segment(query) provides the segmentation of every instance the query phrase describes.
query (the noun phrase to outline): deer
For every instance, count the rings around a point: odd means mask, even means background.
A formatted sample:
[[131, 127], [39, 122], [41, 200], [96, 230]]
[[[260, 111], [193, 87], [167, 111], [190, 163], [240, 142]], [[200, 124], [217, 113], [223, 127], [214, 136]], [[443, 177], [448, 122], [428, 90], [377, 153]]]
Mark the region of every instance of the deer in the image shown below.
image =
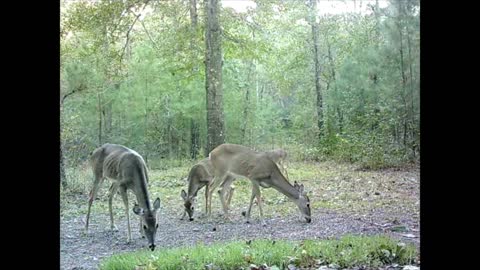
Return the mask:
[[225, 200], [225, 195], [232, 178], [246, 178], [250, 180], [252, 184], [252, 191], [249, 208], [246, 214], [246, 222], [250, 224], [250, 214], [254, 199], [256, 198], [259, 209], [261, 222], [264, 226], [266, 225], [263, 218], [263, 214], [260, 187], [267, 188], [273, 188], [286, 196], [297, 205], [303, 218], [309, 223], [311, 222], [311, 215], [310, 202], [309, 198], [304, 190], [304, 185], [296, 182], [293, 185], [283, 176], [275, 162], [264, 152], [258, 152], [242, 145], [230, 144], [221, 144], [211, 151], [209, 155], [210, 160], [214, 169], [214, 177], [210, 184], [208, 194], [208, 215], [211, 216], [211, 202], [213, 191], [221, 185], [222, 187], [219, 193], [224, 213], [224, 217], [228, 220], [228, 206]]
[[265, 152], [268, 157], [274, 162], [278, 165], [281, 170], [281, 172], [285, 174], [287, 180], [289, 180], [288, 173], [284, 164], [286, 161], [287, 157], [287, 153], [285, 150], [281, 149], [276, 149], [268, 151]]
[[[181, 192], [181, 196], [184, 202], [184, 206], [185, 208], [181, 220], [183, 220], [188, 213], [189, 221], [193, 221], [194, 211], [195, 207], [194, 206], [196, 198], [198, 191], [205, 187], [205, 213], [207, 213], [207, 199], [209, 191], [209, 185], [213, 177], [213, 168], [209, 158], [205, 158], [197, 163], [191, 168], [187, 179], [188, 185], [187, 193], [183, 188]], [[228, 192], [227, 205], [230, 205], [231, 198], [234, 191], [234, 187], [230, 185], [233, 180], [228, 179], [230, 180], [226, 182], [230, 188]]]
[[150, 202], [147, 186], [149, 180], [147, 168], [144, 159], [137, 152], [122, 145], [112, 144], [106, 143], [93, 151], [90, 156], [89, 161], [93, 171], [94, 179], [93, 186], [89, 197], [85, 228], [86, 233], [88, 233], [89, 221], [92, 203], [95, 200], [100, 187], [105, 178], [112, 180], [112, 184], [109, 189], [108, 199], [111, 229], [112, 231], [116, 229], [113, 218], [112, 207], [112, 201], [114, 196], [117, 192], [121, 195], [126, 211], [128, 229], [127, 236], [127, 243], [131, 243], [131, 234], [130, 221], [127, 191], [130, 190], [135, 194], [137, 201], [132, 209], [135, 214], [139, 216], [140, 222], [140, 232], [143, 238], [147, 238], [149, 248], [153, 251], [155, 248], [155, 236], [158, 228], [157, 217], [157, 211], [160, 207], [160, 198], [157, 197], [152, 206]]

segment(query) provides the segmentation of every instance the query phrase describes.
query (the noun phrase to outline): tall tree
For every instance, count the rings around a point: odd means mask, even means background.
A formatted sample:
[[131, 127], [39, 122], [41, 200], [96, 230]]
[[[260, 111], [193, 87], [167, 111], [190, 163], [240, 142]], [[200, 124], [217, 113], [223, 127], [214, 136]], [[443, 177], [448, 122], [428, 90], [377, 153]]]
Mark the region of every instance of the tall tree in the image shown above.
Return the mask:
[[317, 102], [316, 101], [317, 111], [317, 123], [319, 131], [319, 138], [322, 138], [323, 134], [323, 126], [324, 122], [323, 115], [323, 104], [321, 87], [320, 82], [320, 73], [321, 75], [319, 56], [319, 37], [318, 24], [316, 20], [317, 8], [317, 0], [310, 0], [309, 20], [312, 30], [313, 45], [315, 70], [315, 74], [314, 74], [316, 94]]
[[221, 30], [219, 22], [219, 0], [206, 0], [206, 31], [205, 35], [206, 47], [206, 55], [205, 59], [206, 71], [206, 97], [207, 119], [207, 144], [205, 150], [205, 155], [207, 155], [217, 146], [225, 142], [225, 136], [223, 104], [222, 73], [222, 61], [221, 34]]
[[[189, 5], [189, 10], [191, 23], [191, 27], [190, 29], [191, 33], [190, 48], [194, 57], [194, 63], [192, 66], [192, 74], [196, 73], [198, 69], [197, 64], [197, 51], [195, 47], [197, 30], [197, 20], [198, 16], [197, 11], [197, 0], [190, 0]], [[200, 145], [200, 134], [199, 125], [194, 116], [191, 117], [190, 126], [191, 141], [190, 146], [190, 156], [193, 160], [197, 158], [198, 152]]]

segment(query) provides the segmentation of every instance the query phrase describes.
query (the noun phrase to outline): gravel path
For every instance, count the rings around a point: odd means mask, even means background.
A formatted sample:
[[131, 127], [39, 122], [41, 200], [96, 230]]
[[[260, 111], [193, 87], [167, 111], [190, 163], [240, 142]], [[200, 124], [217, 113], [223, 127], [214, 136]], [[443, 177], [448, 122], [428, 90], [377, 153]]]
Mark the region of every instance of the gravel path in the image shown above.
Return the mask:
[[[190, 246], [199, 243], [210, 243], [231, 240], [245, 240], [262, 238], [299, 240], [304, 239], [322, 239], [332, 237], [337, 237], [347, 234], [365, 235], [382, 234], [387, 234], [399, 239], [419, 245], [418, 219], [412, 216], [394, 216], [378, 211], [371, 212], [367, 215], [348, 215], [325, 211], [317, 211], [312, 213], [312, 223], [308, 224], [299, 221], [298, 216], [284, 217], [277, 217], [266, 219], [267, 226], [263, 227], [253, 211], [252, 216], [252, 224], [246, 224], [239, 213], [238, 217], [232, 216], [232, 221], [223, 222], [221, 217], [214, 218], [214, 222], [208, 222], [204, 219], [197, 219], [193, 222], [179, 220], [180, 215], [161, 209], [160, 215], [159, 228], [156, 239], [157, 248], [166, 247]], [[116, 224], [120, 231], [109, 231], [109, 218], [107, 214], [92, 213], [90, 229], [88, 235], [84, 235], [84, 216], [62, 219], [60, 232], [61, 242], [61, 269], [97, 269], [101, 259], [115, 254], [142, 249], [146, 249], [147, 241], [141, 238], [138, 229], [138, 221], [137, 217], [132, 217], [132, 243], [126, 244], [126, 219], [117, 219]], [[399, 233], [386, 232], [385, 227], [393, 218], [411, 230], [405, 233], [412, 234], [407, 238]]]

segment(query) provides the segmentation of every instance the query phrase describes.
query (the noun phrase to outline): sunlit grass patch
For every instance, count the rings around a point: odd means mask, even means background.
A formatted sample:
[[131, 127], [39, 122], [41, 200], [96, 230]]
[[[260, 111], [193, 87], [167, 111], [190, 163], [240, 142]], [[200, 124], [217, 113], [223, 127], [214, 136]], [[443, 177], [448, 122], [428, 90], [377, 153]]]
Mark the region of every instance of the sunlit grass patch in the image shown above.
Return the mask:
[[[354, 165], [325, 161], [327, 162], [291, 162], [287, 163], [290, 182], [297, 181], [305, 185], [305, 189], [310, 198], [313, 212], [325, 209], [341, 212], [367, 212], [372, 209], [387, 208], [409, 212], [419, 211], [418, 200], [418, 184], [405, 178], [418, 176], [410, 173], [408, 177], [402, 174], [379, 171], [366, 171], [356, 170]], [[161, 170], [149, 169], [149, 191], [151, 201], [160, 196], [162, 208], [171, 213], [183, 214], [183, 201], [180, 195], [182, 189], [188, 190], [187, 178], [190, 168], [197, 162], [193, 161], [187, 162], [178, 162], [179, 166], [172, 166]], [[61, 209], [63, 215], [86, 214], [88, 194], [93, 184], [93, 178], [89, 166], [79, 168], [71, 168], [67, 170], [71, 183], [68, 189], [61, 192]], [[263, 189], [261, 191], [264, 204], [264, 213], [266, 218], [274, 216], [284, 217], [297, 213], [299, 209], [285, 196], [273, 188]], [[231, 204], [231, 212], [232, 216], [239, 215], [248, 208], [252, 189], [250, 181], [246, 179], [238, 179], [233, 184], [235, 189]], [[108, 213], [108, 187], [111, 181], [107, 180], [100, 189], [97, 201], [93, 204], [92, 209], [95, 213], [101, 212]], [[197, 213], [203, 213], [205, 208], [205, 188], [197, 193]], [[223, 213], [217, 192], [213, 192], [212, 213]], [[122, 202], [117, 196], [113, 202], [116, 215], [124, 215], [123, 211], [124, 207]], [[252, 208], [252, 218], [258, 217], [258, 205]], [[72, 201], [72, 195], [81, 196], [84, 202]], [[133, 202], [136, 197], [129, 191], [129, 199]]]
[[251, 264], [273, 266], [283, 269], [290, 264], [300, 267], [318, 267], [322, 265], [337, 264], [340, 268], [358, 266], [377, 267], [388, 264], [396, 263], [402, 265], [413, 263], [418, 253], [417, 249], [412, 245], [399, 242], [385, 236], [345, 236], [340, 239], [295, 241], [261, 239], [249, 241], [238, 241], [226, 243], [218, 243], [207, 246], [201, 244], [191, 247], [185, 247], [169, 249], [159, 249], [154, 252], [146, 251], [140, 251], [115, 255], [102, 261], [100, 270], [119, 269], [205, 269], [207, 265], [223, 269], [247, 269]]

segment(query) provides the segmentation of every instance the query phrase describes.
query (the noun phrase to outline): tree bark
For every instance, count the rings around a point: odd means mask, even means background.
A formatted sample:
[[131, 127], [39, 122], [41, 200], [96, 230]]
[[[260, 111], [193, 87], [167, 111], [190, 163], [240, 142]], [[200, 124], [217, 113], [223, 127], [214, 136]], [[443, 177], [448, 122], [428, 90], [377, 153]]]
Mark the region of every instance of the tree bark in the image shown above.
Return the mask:
[[245, 101], [243, 115], [243, 121], [241, 129], [241, 141], [244, 145], [245, 143], [245, 139], [248, 121], [248, 116], [249, 106], [250, 100], [249, 102], [250, 96], [250, 90], [248, 85], [245, 90]]
[[[328, 41], [328, 37], [325, 37], [328, 53], [328, 57], [331, 73], [331, 78], [329, 79], [328, 86], [331, 84], [330, 79], [334, 84], [334, 89], [333, 87], [335, 93], [338, 93], [338, 91], [336, 83], [336, 75], [335, 66], [332, 55], [330, 42]], [[335, 109], [331, 109], [333, 110], [337, 113], [338, 121], [338, 129], [340, 133], [342, 132], [343, 128], [343, 115], [341, 112], [341, 108], [340, 104], [337, 104]], [[327, 86], [327, 90], [328, 92], [328, 88]]]
[[99, 146], [103, 145], [102, 144], [102, 107], [101, 94], [99, 93], [97, 93], [98, 105], [98, 136]]
[[312, 32], [314, 53], [315, 72], [314, 76], [315, 80], [316, 98], [317, 100], [316, 104], [317, 108], [317, 123], [319, 131], [319, 139], [323, 138], [323, 127], [324, 123], [323, 110], [323, 103], [322, 92], [320, 82], [320, 77], [321, 69], [320, 71], [319, 52], [319, 38], [318, 25], [316, 21], [317, 1], [315, 0], [310, 0], [310, 18], [309, 20], [312, 28]]
[[[197, 50], [195, 49], [195, 45], [197, 29], [197, 21], [198, 16], [197, 11], [197, 0], [190, 0], [189, 5], [191, 25], [191, 32], [190, 49], [192, 53], [194, 63], [191, 71], [193, 76], [198, 69], [197, 64]], [[190, 117], [190, 158], [196, 160], [200, 146], [200, 139], [199, 126], [195, 117]]]
[[144, 146], [145, 150], [144, 151], [144, 155], [145, 161], [148, 167], [149, 150], [150, 148], [149, 146], [148, 133], [148, 119], [149, 115], [148, 98], [148, 80], [145, 80], [144, 100], [145, 109], [144, 122]]
[[224, 124], [223, 101], [222, 76], [222, 60], [221, 37], [221, 31], [219, 23], [219, 0], [206, 0], [206, 35], [205, 39], [206, 43], [206, 55], [205, 59], [206, 71], [206, 87], [207, 127], [207, 144], [205, 148], [206, 156], [217, 146], [225, 142], [225, 131]]
[[63, 145], [61, 137], [60, 140], [60, 177], [61, 185], [63, 189], [67, 188], [68, 184], [67, 182], [65, 168], [63, 150]]
[[[413, 156], [415, 159], [416, 153], [417, 137], [416, 135], [418, 130], [417, 127], [415, 117], [414, 94], [414, 89], [413, 66], [413, 59], [411, 53], [411, 39], [410, 35], [411, 35], [409, 26], [407, 24], [406, 29], [407, 46], [408, 52], [409, 72], [410, 78], [409, 82], [410, 90], [410, 120], [411, 124], [410, 131], [410, 136], [413, 143], [412, 143], [411, 147], [412, 147]], [[409, 15], [407, 13], [407, 9], [404, 9], [405, 15], [405, 16]]]
[[199, 126], [196, 121], [192, 118], [191, 119], [191, 142], [190, 153], [191, 159], [195, 159], [194, 160], [197, 158], [198, 152], [200, 145], [200, 140]]
[[404, 109], [404, 114], [402, 115], [403, 119], [403, 145], [406, 153], [408, 146], [408, 142], [407, 137], [409, 133], [407, 128], [409, 128], [407, 123], [409, 116], [408, 102], [406, 96], [406, 80], [407, 80], [405, 72], [404, 54], [403, 35], [403, 31], [402, 27], [401, 18], [403, 12], [402, 5], [402, 0], [397, 0], [398, 6], [398, 10], [396, 26], [399, 33], [400, 41], [400, 46], [399, 50], [400, 58], [400, 67], [402, 82], [402, 93]]
[[195, 30], [196, 30], [198, 14], [197, 16], [197, 9], [196, 4], [197, 6], [197, 1], [195, 0], [191, 0], [189, 1], [190, 3], [189, 7], [190, 9], [190, 16], [192, 25], [192, 29]]

